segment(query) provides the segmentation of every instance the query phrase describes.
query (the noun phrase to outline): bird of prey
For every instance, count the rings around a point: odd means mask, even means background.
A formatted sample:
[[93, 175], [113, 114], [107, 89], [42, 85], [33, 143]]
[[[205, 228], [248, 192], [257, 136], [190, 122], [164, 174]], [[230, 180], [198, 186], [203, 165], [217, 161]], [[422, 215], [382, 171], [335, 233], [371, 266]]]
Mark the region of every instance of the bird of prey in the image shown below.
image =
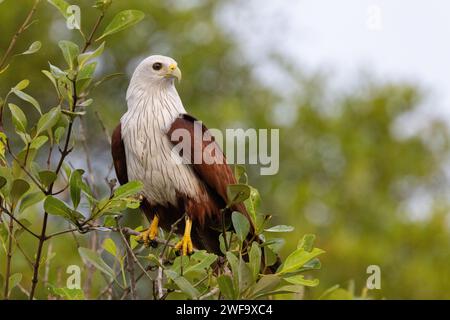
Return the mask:
[[[226, 162], [225, 157], [217, 144], [209, 133], [207, 128], [186, 112], [175, 86], [175, 80], [181, 80], [181, 72], [175, 60], [169, 57], [158, 55], [153, 55], [143, 60], [134, 71], [126, 95], [128, 110], [122, 117], [112, 136], [112, 154], [117, 177], [121, 185], [135, 179], [143, 183], [141, 208], [150, 222], [150, 228], [140, 235], [148, 246], [157, 235], [159, 226], [168, 231], [173, 223], [181, 219], [180, 233], [184, 229], [181, 241], [176, 244], [175, 249], [185, 256], [193, 252], [193, 247], [220, 254], [219, 236], [223, 226], [229, 224], [231, 211], [240, 211], [250, 222], [250, 238], [254, 237], [255, 229], [243, 203], [239, 203], [224, 211], [227, 201], [227, 185], [237, 183], [232, 170]], [[191, 150], [183, 150], [184, 154], [173, 154], [173, 148], [179, 141], [171, 136], [178, 128], [189, 132]], [[195, 136], [194, 131], [199, 129], [205, 135], [209, 135], [210, 140]], [[193, 161], [196, 155], [201, 154], [200, 158], [208, 157], [210, 161]], [[189, 161], [180, 161], [177, 156]]]

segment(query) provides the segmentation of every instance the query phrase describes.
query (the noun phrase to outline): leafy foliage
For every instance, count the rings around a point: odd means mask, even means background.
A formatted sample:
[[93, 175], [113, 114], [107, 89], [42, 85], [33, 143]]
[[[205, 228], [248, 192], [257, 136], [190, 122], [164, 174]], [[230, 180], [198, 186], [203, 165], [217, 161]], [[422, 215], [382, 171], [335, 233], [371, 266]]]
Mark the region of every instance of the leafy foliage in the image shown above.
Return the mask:
[[[57, 45], [65, 63], [50, 62], [42, 74], [50, 81], [49, 86], [54, 92], [57, 104], [45, 110], [45, 105], [26, 91], [32, 83], [27, 79], [21, 80], [8, 91], [0, 106], [3, 110], [8, 105], [10, 119], [1, 112], [0, 124], [12, 122], [14, 132], [1, 131], [0, 195], [2, 230], [1, 238], [2, 248], [8, 257], [21, 250], [19, 234], [29, 234], [38, 244], [38, 249], [33, 255], [32, 274], [13, 273], [15, 267], [9, 257], [3, 281], [3, 295], [6, 299], [19, 289], [32, 298], [42, 282], [42, 266], [49, 264], [55, 253], [43, 253], [43, 246], [48, 243], [49, 251], [54, 240], [66, 234], [107, 233], [120, 238], [120, 246], [110, 237], [103, 238], [101, 247], [107, 255], [99, 253], [95, 243], [90, 247], [78, 246], [79, 257], [93, 272], [98, 271], [109, 283], [106, 289], [126, 297], [142, 297], [135, 284], [143, 278], [152, 281], [154, 290], [148, 295], [155, 299], [177, 298], [192, 299], [257, 299], [282, 293], [301, 293], [304, 286], [317, 286], [318, 279], [309, 280], [305, 273], [321, 266], [316, 257], [324, 251], [313, 247], [312, 241], [294, 251], [276, 273], [268, 275], [267, 269], [276, 262], [275, 255], [281, 247], [274, 241], [263, 241], [266, 233], [291, 232], [293, 227], [283, 225], [263, 229], [269, 219], [259, 212], [260, 197], [258, 191], [248, 184], [245, 169], [236, 167], [237, 179], [245, 178], [245, 182], [228, 186], [227, 193], [230, 199], [227, 208], [244, 201], [251, 215], [252, 223], [240, 212], [231, 213], [233, 230], [221, 235], [223, 257], [204, 251], [196, 251], [189, 257], [176, 255], [174, 250], [175, 230], [158, 237], [158, 248], [145, 248], [137, 236], [142, 227], [132, 229], [123, 227], [120, 222], [124, 212], [139, 208], [142, 183], [135, 180], [117, 187], [115, 180], [107, 180], [109, 194], [101, 195], [84, 169], [73, 167], [67, 158], [72, 152], [80, 153], [72, 138], [77, 134], [73, 127], [78, 121], [82, 123], [87, 111], [96, 107], [95, 96], [92, 92], [103, 81], [94, 81], [99, 59], [105, 51], [106, 43], [101, 41], [140, 22], [146, 16], [140, 10], [123, 10], [116, 14], [95, 40], [95, 36], [112, 1], [97, 1], [94, 7], [100, 11], [97, 21], [87, 37], [79, 24], [72, 31], [82, 36], [84, 44], [69, 40], [60, 40]], [[60, 299], [85, 299], [87, 293], [80, 288], [65, 287], [58, 283], [48, 283], [39, 290], [40, 294]], [[35, 215], [42, 210], [42, 233], [35, 232], [28, 220], [20, 217], [26, 213]], [[56, 8], [65, 20], [73, 19], [68, 10], [71, 4], [62, 0], [47, 1]], [[22, 55], [35, 54], [42, 47], [41, 41], [34, 41]], [[257, 235], [258, 241], [248, 242], [251, 225], [258, 225]], [[61, 228], [61, 222], [68, 224], [70, 229]], [[28, 105], [34, 107], [35, 112], [31, 113]], [[61, 61], [51, 56], [47, 60]], [[138, 269], [142, 272], [141, 276], [136, 275]], [[12, 103], [14, 95], [18, 100]]]

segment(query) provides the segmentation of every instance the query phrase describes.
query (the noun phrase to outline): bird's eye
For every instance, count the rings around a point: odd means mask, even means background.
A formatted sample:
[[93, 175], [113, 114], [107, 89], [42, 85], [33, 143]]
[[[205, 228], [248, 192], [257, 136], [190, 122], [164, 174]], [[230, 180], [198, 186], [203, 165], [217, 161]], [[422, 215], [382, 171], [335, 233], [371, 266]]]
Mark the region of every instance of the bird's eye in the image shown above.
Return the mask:
[[153, 69], [153, 70], [157, 71], [161, 69], [162, 68], [162, 64], [158, 62], [154, 63], [152, 67]]

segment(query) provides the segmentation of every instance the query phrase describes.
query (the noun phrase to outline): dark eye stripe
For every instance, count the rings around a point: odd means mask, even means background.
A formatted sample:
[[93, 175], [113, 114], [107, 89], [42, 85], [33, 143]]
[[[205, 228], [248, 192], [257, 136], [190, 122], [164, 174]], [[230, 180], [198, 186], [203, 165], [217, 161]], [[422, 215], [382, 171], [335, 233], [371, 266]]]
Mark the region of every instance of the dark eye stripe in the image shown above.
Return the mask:
[[158, 62], [157, 62], [153, 64], [152, 68], [157, 71], [161, 69], [162, 68], [162, 64]]

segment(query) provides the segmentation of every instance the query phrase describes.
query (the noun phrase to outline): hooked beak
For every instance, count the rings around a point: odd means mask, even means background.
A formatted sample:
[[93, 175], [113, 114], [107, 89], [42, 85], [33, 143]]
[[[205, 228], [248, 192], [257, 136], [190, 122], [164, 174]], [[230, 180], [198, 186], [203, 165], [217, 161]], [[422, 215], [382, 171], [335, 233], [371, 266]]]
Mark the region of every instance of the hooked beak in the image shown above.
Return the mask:
[[181, 81], [182, 76], [181, 71], [178, 67], [177, 64], [174, 63], [169, 65], [168, 70], [165, 76], [165, 77], [170, 78], [177, 78], [179, 82], [180, 81]]

